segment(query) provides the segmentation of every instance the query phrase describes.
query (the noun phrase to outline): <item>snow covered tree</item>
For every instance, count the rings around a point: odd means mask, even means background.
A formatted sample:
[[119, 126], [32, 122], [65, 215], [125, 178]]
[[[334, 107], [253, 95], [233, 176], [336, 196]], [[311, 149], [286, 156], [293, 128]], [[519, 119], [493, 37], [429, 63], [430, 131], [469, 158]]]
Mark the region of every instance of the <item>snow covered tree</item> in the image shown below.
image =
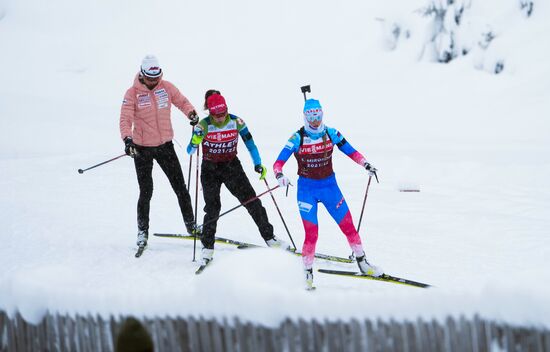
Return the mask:
[[407, 26], [399, 21], [390, 21], [383, 18], [376, 18], [382, 25], [383, 39], [383, 43], [384, 47], [388, 50], [393, 50], [397, 47], [400, 40], [404, 40], [409, 39], [411, 35], [410, 31]]
[[[474, 0], [476, 6], [472, 6], [473, 0], [426, 0], [426, 6], [416, 10], [414, 18], [401, 19], [376, 18], [382, 25], [383, 43], [385, 48], [389, 50], [407, 50], [419, 60], [443, 63], [448, 63], [461, 57], [468, 55], [465, 59], [471, 62], [476, 69], [482, 70], [495, 74], [501, 73], [505, 67], [513, 67], [513, 63], [505, 60], [507, 52], [502, 48], [506, 46], [507, 37], [506, 33], [525, 30], [520, 26], [524, 21], [523, 17], [529, 18], [533, 13], [534, 4], [535, 0], [507, 0], [498, 4], [498, 8], [494, 8], [481, 4], [485, 0]], [[521, 15], [517, 14], [520, 9]]]
[[499, 74], [504, 68], [504, 61], [501, 57], [497, 56], [495, 58], [495, 53], [491, 53], [489, 49], [493, 41], [496, 37], [494, 30], [490, 26], [486, 26], [485, 30], [481, 33], [480, 38], [477, 43], [477, 47], [474, 53], [474, 67], [477, 69], [484, 70], [495, 74]]
[[471, 0], [430, 0], [429, 5], [420, 10], [421, 14], [433, 18], [430, 33], [428, 33], [428, 41], [426, 45], [432, 48], [434, 52], [434, 59], [439, 62], [447, 63], [459, 56], [467, 54], [469, 50], [468, 44], [461, 40], [460, 30], [464, 15], [466, 10], [470, 8], [471, 4]]
[[533, 11], [534, 1], [532, 0], [519, 0], [519, 3], [521, 11], [528, 17], [530, 17]]

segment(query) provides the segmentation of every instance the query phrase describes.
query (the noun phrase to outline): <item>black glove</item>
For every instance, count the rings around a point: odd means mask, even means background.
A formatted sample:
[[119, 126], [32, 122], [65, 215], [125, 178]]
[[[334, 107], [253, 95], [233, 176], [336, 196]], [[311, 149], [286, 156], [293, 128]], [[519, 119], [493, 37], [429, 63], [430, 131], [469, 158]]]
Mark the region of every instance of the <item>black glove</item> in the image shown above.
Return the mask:
[[370, 176], [371, 176], [375, 175], [378, 170], [373, 166], [370, 163], [366, 162], [364, 166], [365, 168], [368, 172]]
[[189, 113], [188, 117], [190, 121], [190, 125], [194, 126], [199, 122], [199, 118], [195, 110], [193, 110]]
[[133, 142], [132, 138], [131, 137], [127, 137], [124, 139], [125, 147], [125, 153], [129, 156], [133, 158], [137, 156], [138, 154], [136, 147], [136, 146]]

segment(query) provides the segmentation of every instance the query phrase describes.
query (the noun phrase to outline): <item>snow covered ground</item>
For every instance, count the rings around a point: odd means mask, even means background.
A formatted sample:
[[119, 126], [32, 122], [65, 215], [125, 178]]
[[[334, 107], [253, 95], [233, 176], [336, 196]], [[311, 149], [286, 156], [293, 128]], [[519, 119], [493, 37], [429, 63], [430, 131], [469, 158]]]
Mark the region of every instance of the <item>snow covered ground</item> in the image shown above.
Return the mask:
[[[481, 54], [463, 56], [447, 65], [418, 61], [426, 21], [413, 12], [425, 1], [351, 1], [339, 6], [332, 1], [221, 1], [196, 2], [135, 0], [131, 2], [50, 0], [0, 0], [0, 65], [4, 84], [0, 88], [0, 223], [2, 227], [0, 254], [0, 308], [37, 322], [46, 311], [103, 314], [235, 316], [272, 325], [287, 317], [342, 319], [353, 317], [409, 318], [473, 315], [524, 325], [550, 326], [550, 187], [550, 77], [549, 6], [543, 1], [536, 2], [532, 17], [524, 17], [516, 0], [472, 0], [471, 15], [479, 25], [490, 23], [496, 32], [495, 49], [480, 60], [505, 59], [505, 70], [497, 76], [473, 67]], [[434, 288], [425, 290], [384, 283], [315, 274], [316, 292], [304, 291], [300, 258], [270, 249], [241, 250], [217, 244], [213, 265], [200, 276], [194, 275], [193, 242], [152, 237], [143, 258], [134, 259], [138, 187], [131, 158], [124, 158], [80, 175], [75, 171], [123, 153], [118, 128], [119, 109], [124, 92], [130, 86], [143, 55], [156, 53], [166, 75], [199, 109], [205, 90], [216, 87], [225, 95], [232, 112], [246, 119], [266, 165], [271, 166], [290, 134], [301, 126], [303, 97], [298, 87], [311, 83], [312, 96], [322, 101], [327, 125], [335, 127], [379, 169], [380, 184], [372, 183], [360, 232], [369, 258], [391, 274], [433, 284]], [[150, 232], [183, 232], [175, 196], [160, 169], [155, 168]], [[357, 223], [368, 178], [366, 172], [339, 152], [334, 159], [336, 175]], [[263, 243], [249, 215], [241, 209], [219, 219], [218, 235], [259, 244]], [[320, 211], [319, 252], [343, 256], [349, 253], [346, 240], [324, 210]], [[303, 235], [295, 199], [296, 190], [292, 187], [287, 199], [279, 189], [275, 195], [295, 242], [301, 247]], [[407, 23], [412, 35], [387, 52], [387, 22]], [[185, 147], [191, 130], [179, 111], [172, 110], [176, 142]], [[241, 142], [240, 158], [257, 192], [265, 191]], [[289, 239], [269, 196], [262, 198], [279, 237]], [[354, 265], [316, 261], [315, 268], [355, 269]], [[223, 210], [239, 204], [224, 190], [222, 194]], [[185, 176], [190, 158], [177, 146]], [[286, 174], [296, 181], [294, 159], [285, 166]], [[398, 192], [403, 187], [419, 187], [419, 193]], [[277, 184], [270, 173], [269, 184]]]

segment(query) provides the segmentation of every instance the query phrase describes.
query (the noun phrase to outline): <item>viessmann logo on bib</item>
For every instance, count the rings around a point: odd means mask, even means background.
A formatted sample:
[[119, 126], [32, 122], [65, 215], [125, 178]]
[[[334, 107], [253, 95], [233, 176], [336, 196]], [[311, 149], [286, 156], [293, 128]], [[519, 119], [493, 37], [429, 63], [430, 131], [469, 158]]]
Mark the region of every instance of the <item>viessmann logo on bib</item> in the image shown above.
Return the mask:
[[328, 151], [332, 150], [332, 143], [326, 143], [326, 149], [324, 143], [317, 143], [319, 144], [308, 145], [304, 145], [301, 147], [300, 154], [313, 154], [325, 152], [325, 149]]
[[226, 132], [219, 132], [209, 133], [206, 137], [207, 140], [211, 142], [215, 142], [220, 143], [231, 141], [235, 139], [237, 137], [238, 133], [237, 131], [228, 131]]

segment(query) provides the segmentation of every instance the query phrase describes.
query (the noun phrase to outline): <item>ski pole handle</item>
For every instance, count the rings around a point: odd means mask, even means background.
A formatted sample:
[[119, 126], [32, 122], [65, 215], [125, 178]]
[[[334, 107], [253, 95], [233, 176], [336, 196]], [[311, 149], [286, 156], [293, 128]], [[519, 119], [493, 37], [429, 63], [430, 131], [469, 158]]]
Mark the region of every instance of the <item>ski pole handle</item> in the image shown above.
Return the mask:
[[105, 164], [116, 160], [125, 156], [127, 156], [128, 155], [124, 153], [116, 157], [100, 163], [92, 166], [85, 169], [78, 169], [78, 173], [81, 174], [82, 174], [86, 171], [90, 170]]

